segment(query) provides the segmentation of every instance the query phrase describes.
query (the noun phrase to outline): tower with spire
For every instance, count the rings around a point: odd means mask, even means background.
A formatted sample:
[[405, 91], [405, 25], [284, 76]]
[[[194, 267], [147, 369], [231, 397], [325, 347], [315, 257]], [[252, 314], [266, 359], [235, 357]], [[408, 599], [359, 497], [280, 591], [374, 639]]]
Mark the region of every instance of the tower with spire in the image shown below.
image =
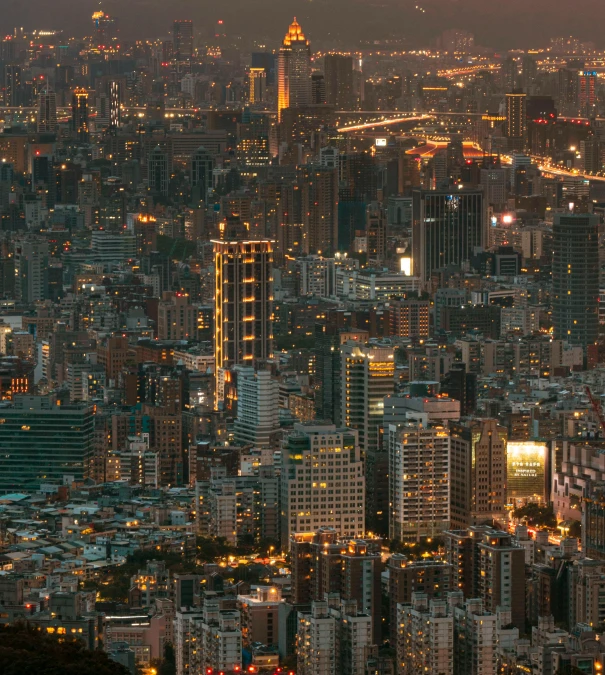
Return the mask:
[[284, 38], [278, 57], [278, 117], [281, 121], [282, 110], [293, 107], [300, 107], [311, 103], [311, 58], [310, 43], [306, 38], [299, 23], [295, 17]]

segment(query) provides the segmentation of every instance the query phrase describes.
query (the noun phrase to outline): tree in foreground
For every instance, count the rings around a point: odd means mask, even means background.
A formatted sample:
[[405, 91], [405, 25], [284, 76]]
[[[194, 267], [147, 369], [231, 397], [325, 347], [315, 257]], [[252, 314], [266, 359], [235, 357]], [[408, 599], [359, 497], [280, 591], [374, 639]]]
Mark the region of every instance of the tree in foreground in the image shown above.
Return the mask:
[[125, 667], [109, 659], [104, 651], [89, 651], [82, 642], [76, 638], [61, 638], [43, 633], [35, 626], [24, 624], [10, 626], [0, 626], [0, 674], [5, 675], [131, 675]]

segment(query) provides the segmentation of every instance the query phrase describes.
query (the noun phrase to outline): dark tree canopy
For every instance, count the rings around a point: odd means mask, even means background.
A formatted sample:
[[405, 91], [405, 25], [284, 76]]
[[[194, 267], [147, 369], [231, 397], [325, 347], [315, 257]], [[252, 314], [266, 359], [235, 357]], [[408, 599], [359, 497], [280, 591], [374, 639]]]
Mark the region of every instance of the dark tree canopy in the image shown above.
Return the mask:
[[38, 628], [24, 624], [10, 626], [0, 626], [0, 674], [5, 675], [129, 675], [129, 671], [121, 665], [113, 661], [103, 651], [89, 651], [80, 640], [67, 638], [60, 642], [58, 638], [41, 632]]

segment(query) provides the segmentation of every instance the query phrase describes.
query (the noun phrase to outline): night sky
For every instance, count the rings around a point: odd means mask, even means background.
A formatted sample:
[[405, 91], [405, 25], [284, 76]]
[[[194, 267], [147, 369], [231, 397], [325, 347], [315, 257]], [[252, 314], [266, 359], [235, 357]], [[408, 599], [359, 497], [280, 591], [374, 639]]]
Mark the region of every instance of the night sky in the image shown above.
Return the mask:
[[[601, 28], [605, 23], [605, 0], [407, 0], [249, 0], [108, 0], [101, 5], [104, 10], [119, 17], [122, 35], [127, 39], [138, 37], [155, 37], [168, 34], [171, 20], [177, 18], [193, 18], [197, 28], [210, 27], [218, 18], [224, 19], [227, 31], [273, 37], [277, 43], [293, 14], [297, 15], [309, 36], [316, 41], [374, 39], [382, 38], [389, 34], [407, 37], [411, 46], [427, 44], [445, 28], [454, 27], [473, 31], [479, 44], [500, 49], [544, 45], [551, 36], [572, 34], [605, 48], [605, 37]], [[31, 29], [62, 28], [69, 34], [83, 35], [90, 31], [90, 15], [100, 4], [93, 0], [0, 0], [0, 30], [7, 34], [16, 24]], [[426, 11], [415, 9], [416, 4]]]

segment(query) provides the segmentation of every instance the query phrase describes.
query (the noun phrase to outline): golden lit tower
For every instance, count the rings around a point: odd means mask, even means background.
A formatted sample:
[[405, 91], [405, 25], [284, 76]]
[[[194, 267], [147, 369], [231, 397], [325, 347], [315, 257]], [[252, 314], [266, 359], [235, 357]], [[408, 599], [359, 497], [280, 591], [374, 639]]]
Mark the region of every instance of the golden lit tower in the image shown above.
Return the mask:
[[280, 120], [282, 109], [293, 107], [300, 107], [311, 103], [311, 59], [310, 44], [303, 33], [301, 27], [295, 18], [284, 38], [278, 57], [278, 116]]
[[255, 360], [266, 360], [273, 356], [273, 287], [272, 270], [274, 241], [268, 240], [214, 240], [215, 282], [215, 330], [216, 388], [215, 400], [217, 405], [224, 400], [225, 384], [230, 376], [228, 370], [237, 364], [252, 365]]
[[76, 88], [73, 93], [72, 100], [72, 129], [75, 133], [78, 141], [84, 143], [88, 142], [89, 138], [88, 99], [89, 95], [87, 90], [83, 88]]

